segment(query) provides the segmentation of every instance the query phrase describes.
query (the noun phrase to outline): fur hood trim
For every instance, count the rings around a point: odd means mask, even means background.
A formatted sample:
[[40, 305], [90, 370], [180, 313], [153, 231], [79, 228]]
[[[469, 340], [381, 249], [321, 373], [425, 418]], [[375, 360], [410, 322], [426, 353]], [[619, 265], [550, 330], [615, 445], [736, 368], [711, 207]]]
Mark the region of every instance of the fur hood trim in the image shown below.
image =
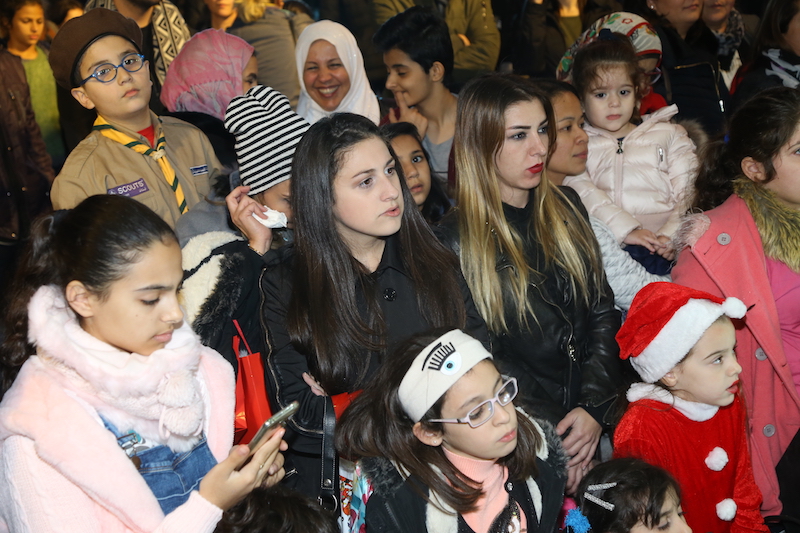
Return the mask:
[[207, 299], [213, 292], [224, 268], [223, 262], [224, 254], [213, 254], [214, 250], [224, 245], [241, 239], [232, 233], [216, 231], [199, 235], [191, 239], [182, 249], [182, 265], [184, 272], [184, 281], [181, 293], [182, 304], [186, 312], [185, 320], [197, 330], [195, 322], [199, 317], [203, 316], [202, 309]]
[[676, 252], [680, 252], [685, 247], [693, 247], [705, 233], [709, 229], [711, 222], [710, 218], [704, 213], [692, 213], [683, 216], [678, 230], [673, 240], [673, 245]]
[[74, 312], [69, 307], [59, 289], [54, 286], [43, 286], [35, 294], [28, 305], [29, 325], [29, 341], [37, 347], [37, 353], [44, 367], [50, 370], [54, 379], [91, 406], [121, 430], [134, 428], [147, 439], [167, 445], [176, 452], [188, 451], [198, 442], [204, 423], [204, 406], [197, 376], [201, 346], [199, 340], [185, 322], [174, 331], [172, 339], [165, 348], [157, 350], [148, 356], [124, 352], [94, 337], [81, 328]]
[[800, 273], [800, 212], [788, 207], [778, 199], [775, 193], [761, 186], [746, 178], [739, 178], [734, 183], [734, 190], [738, 196], [742, 198], [749, 209], [762, 240], [765, 255], [786, 264], [794, 273]]

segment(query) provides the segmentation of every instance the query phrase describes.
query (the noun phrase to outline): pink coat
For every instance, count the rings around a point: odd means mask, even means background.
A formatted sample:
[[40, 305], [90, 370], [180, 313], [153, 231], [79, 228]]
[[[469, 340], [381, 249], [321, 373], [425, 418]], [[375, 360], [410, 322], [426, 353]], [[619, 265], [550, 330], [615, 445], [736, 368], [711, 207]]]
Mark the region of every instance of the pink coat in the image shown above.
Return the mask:
[[[194, 491], [187, 502], [165, 517], [154, 495], [133, 464], [120, 448], [113, 434], [105, 428], [97, 412], [97, 402], [90, 406], [79, 394], [65, 387], [59, 367], [43, 362], [42, 356], [30, 356], [0, 405], [0, 531], [29, 532], [211, 532], [222, 515], [221, 510]], [[234, 382], [232, 368], [219, 354], [203, 346], [186, 325], [174, 332], [199, 358], [196, 375], [203, 404], [202, 425], [211, 451], [218, 461], [227, 457], [232, 443], [234, 404]], [[107, 353], [115, 350], [74, 326], [69, 331], [61, 327], [58, 311], [47, 309], [48, 319], [42, 332], [46, 336], [51, 352], [58, 348], [65, 361], [101, 351]], [[171, 343], [162, 351], [170, 351]]]
[[749, 438], [755, 479], [763, 495], [762, 513], [766, 515], [779, 514], [781, 506], [775, 468], [800, 427], [800, 402], [783, 349], [777, 312], [766, 270], [764, 253], [760, 236], [747, 206], [738, 196], [733, 195], [720, 206], [701, 215], [693, 215], [685, 224], [687, 247], [681, 252], [672, 274], [674, 282], [725, 297], [733, 296], [742, 300], [749, 309], [742, 323], [737, 324], [737, 354], [743, 370], [741, 376], [749, 420]]

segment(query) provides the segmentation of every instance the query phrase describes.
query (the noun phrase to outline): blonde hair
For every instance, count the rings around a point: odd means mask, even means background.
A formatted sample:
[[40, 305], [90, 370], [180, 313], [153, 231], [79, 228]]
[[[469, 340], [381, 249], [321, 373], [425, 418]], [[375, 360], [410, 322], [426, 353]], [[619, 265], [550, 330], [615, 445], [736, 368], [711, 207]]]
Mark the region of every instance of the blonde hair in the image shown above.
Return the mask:
[[[534, 269], [526, 260], [523, 237], [508, 223], [503, 210], [498, 171], [495, 160], [505, 141], [505, 112], [511, 106], [521, 102], [538, 101], [545, 109], [548, 125], [555, 124], [549, 99], [532, 83], [516, 76], [493, 75], [471, 81], [460, 93], [454, 147], [458, 181], [457, 195], [461, 266], [477, 307], [492, 332], [509, 332], [507, 311], [511, 311], [516, 322], [529, 328], [528, 315], [535, 318], [528, 294], [528, 286]], [[597, 242], [587, 221], [563, 193], [544, 176], [533, 192], [534, 214], [529, 231], [542, 246], [546, 266], [554, 264], [567, 272], [574, 296], [589, 306], [605, 284]], [[500, 254], [506, 255], [512, 268], [497, 271], [497, 259]], [[555, 144], [555, 130], [548, 126], [548, 140], [551, 152]]]
[[256, 21], [262, 18], [267, 7], [278, 5], [272, 0], [235, 0], [234, 3], [239, 17], [244, 23], [248, 24]]

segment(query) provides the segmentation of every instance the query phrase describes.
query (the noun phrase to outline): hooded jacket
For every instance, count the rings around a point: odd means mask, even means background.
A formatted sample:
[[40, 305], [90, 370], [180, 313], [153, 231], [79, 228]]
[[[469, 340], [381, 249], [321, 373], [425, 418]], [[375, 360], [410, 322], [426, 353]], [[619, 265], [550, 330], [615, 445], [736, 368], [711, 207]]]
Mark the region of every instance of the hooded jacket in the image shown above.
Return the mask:
[[28, 359], [0, 405], [0, 531], [29, 532], [75, 531], [86, 532], [212, 532], [223, 512], [194, 491], [185, 503], [165, 517], [154, 494], [99, 416], [120, 427], [132, 427], [150, 441], [166, 444], [175, 451], [187, 451], [203, 433], [216, 460], [226, 458], [233, 440], [234, 386], [232, 368], [214, 351], [202, 346], [187, 324], [176, 330], [168, 346], [146, 357], [119, 351], [82, 330], [57, 288], [41, 287], [29, 305], [30, 340], [37, 345], [37, 354]]

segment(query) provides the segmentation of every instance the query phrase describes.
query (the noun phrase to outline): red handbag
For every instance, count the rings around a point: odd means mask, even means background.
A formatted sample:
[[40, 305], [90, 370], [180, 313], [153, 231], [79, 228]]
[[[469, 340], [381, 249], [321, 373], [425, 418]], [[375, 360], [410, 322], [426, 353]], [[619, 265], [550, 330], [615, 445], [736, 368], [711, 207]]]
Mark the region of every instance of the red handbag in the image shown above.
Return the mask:
[[[255, 435], [261, 426], [272, 414], [268, 399], [265, 383], [263, 363], [260, 353], [253, 353], [245, 338], [237, 320], [232, 320], [238, 333], [233, 338], [233, 348], [238, 360], [238, 368], [236, 384], [235, 422], [234, 433], [234, 444], [247, 444]], [[242, 343], [246, 349], [246, 353], [239, 350]]]

